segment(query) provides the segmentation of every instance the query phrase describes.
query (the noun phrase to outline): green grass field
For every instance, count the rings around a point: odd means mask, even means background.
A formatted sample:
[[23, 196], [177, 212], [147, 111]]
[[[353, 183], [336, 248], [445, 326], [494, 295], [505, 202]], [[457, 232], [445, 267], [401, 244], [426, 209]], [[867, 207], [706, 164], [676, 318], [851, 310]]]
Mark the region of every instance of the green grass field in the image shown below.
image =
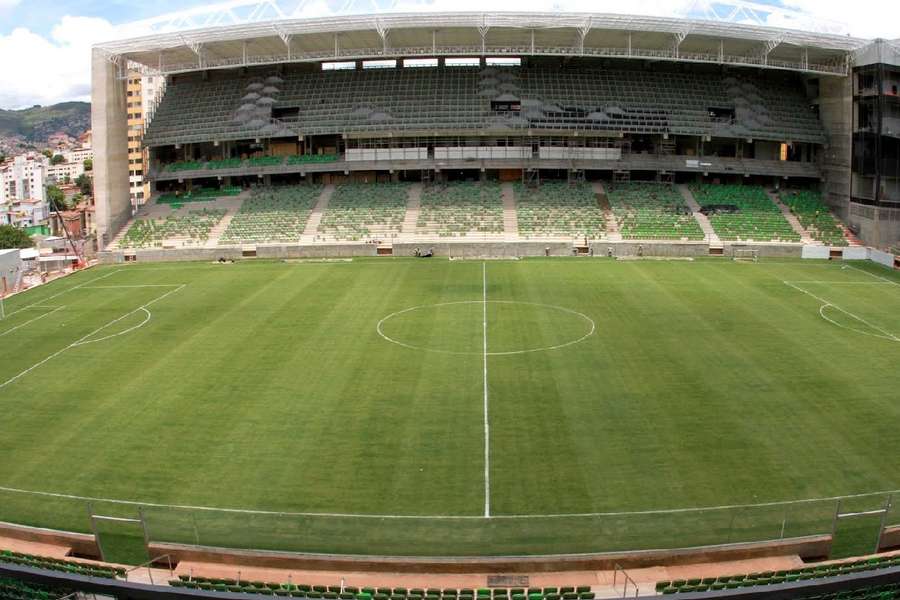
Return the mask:
[[[151, 540], [319, 552], [451, 555], [578, 552], [688, 546], [829, 532], [835, 500], [788, 505], [767, 503], [896, 490], [900, 479], [900, 275], [869, 263], [591, 260], [469, 261], [374, 259], [349, 262], [244, 262], [230, 265], [158, 264], [95, 268], [6, 300], [6, 319], [0, 322], [0, 520], [90, 532], [90, 514], [144, 519]], [[99, 522], [109, 539], [138, 539], [140, 526]], [[885, 495], [877, 494], [844, 503], [863, 511], [882, 505]]]

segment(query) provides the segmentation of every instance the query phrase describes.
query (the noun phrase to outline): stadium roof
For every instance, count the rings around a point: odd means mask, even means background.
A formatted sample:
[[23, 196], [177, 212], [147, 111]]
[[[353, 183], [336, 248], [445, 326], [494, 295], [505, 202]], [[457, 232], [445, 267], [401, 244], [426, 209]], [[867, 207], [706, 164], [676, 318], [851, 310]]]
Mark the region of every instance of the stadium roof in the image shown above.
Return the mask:
[[741, 23], [609, 14], [573, 13], [476, 13], [468, 12], [434, 13], [420, 12], [259, 21], [168, 32], [99, 44], [94, 47], [118, 63], [162, 74], [291, 62], [347, 61], [380, 58], [455, 56], [580, 56], [696, 62], [794, 70], [824, 74], [846, 74], [851, 53], [867, 45], [869, 41], [830, 33], [818, 33]]

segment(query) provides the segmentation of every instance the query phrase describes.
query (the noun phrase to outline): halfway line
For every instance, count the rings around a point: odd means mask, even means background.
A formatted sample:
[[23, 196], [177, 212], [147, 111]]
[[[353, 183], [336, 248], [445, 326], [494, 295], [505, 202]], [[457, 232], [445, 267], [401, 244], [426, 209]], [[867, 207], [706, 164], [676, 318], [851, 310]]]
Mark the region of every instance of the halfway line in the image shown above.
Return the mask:
[[488, 382], [488, 372], [487, 368], [488, 354], [487, 329], [487, 295], [486, 272], [486, 263], [482, 262], [483, 288], [483, 297], [482, 301], [483, 307], [483, 412], [484, 434], [484, 515], [488, 519], [490, 516], [490, 436]]

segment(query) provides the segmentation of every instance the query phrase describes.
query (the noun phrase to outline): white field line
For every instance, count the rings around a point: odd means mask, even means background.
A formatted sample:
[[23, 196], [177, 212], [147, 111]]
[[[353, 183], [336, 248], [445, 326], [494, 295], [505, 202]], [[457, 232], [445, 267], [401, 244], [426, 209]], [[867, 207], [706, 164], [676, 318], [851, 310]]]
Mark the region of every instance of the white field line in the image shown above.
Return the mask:
[[42, 303], [74, 290], [84, 287], [92, 283], [109, 277], [121, 271], [121, 269], [119, 269], [106, 274], [83, 283], [64, 290], [48, 297], [7, 314], [8, 317], [30, 308], [38, 306]]
[[[4, 382], [0, 384], [1, 389], [23, 377], [35, 369], [55, 358], [67, 350], [89, 342], [87, 340], [105, 329], [142, 310], [149, 315], [148, 307], [185, 287], [183, 284], [178, 287], [117, 318], [112, 320], [68, 345], [57, 351]], [[141, 326], [145, 323], [150, 319], [145, 319]], [[126, 331], [131, 331], [137, 327], [133, 327]], [[115, 336], [108, 336], [102, 339], [107, 339]]]
[[[519, 350], [487, 352], [488, 356], [508, 356], [561, 349], [582, 342], [595, 333], [597, 324], [587, 315], [571, 309], [555, 305], [520, 301], [504, 300], [487, 300], [487, 304], [520, 304], [548, 308], [574, 315], [584, 320], [589, 327], [586, 333], [577, 339], [552, 346], [534, 348]], [[484, 350], [472, 351], [457, 351], [426, 347], [409, 344], [391, 337], [384, 332], [384, 324], [391, 319], [407, 313], [426, 308], [466, 304], [482, 304], [485, 300], [468, 300], [413, 306], [390, 314], [381, 319], [376, 326], [376, 332], [387, 341], [409, 349], [452, 355], [481, 355]]]
[[877, 281], [837, 281], [815, 280], [789, 280], [790, 283], [797, 284], [809, 284], [816, 285], [814, 284], [829, 285], [884, 285], [894, 282], [884, 281], [885, 282]]
[[825, 316], [822, 311], [826, 306], [830, 306], [859, 321], [871, 328], [883, 334], [888, 339], [895, 341], [900, 342], [900, 339], [890, 332], [870, 323], [864, 319], [823, 298], [822, 298], [811, 292], [788, 281], [783, 281], [783, 283], [817, 300], [823, 304], [820, 307], [820, 316], [833, 323], [835, 322]]
[[46, 313], [44, 313], [25, 322], [0, 332], [0, 338], [12, 332], [28, 325], [31, 323], [50, 315], [66, 307], [64, 306], [60, 306]]
[[109, 285], [87, 286], [83, 289], [109, 289], [132, 288], [146, 288], [169, 287], [177, 287], [187, 285], [180, 283], [175, 284], [148, 284], [126, 285]]
[[488, 380], [488, 343], [487, 332], [488, 328], [487, 313], [487, 294], [486, 271], [486, 263], [482, 262], [483, 286], [483, 296], [482, 300], [483, 310], [483, 413], [484, 439], [484, 515], [487, 519], [491, 516], [490, 511], [490, 432], [489, 409]]
[[147, 309], [142, 307], [131, 313], [132, 314], [138, 311], [143, 310], [145, 314], [145, 318], [141, 323], [119, 332], [96, 339], [91, 339], [78, 342], [72, 344], [73, 347], [83, 345], [104, 341], [119, 336], [124, 335], [142, 327], [152, 319], [152, 313]]
[[865, 274], [869, 276], [880, 280], [886, 283], [893, 285], [900, 286], [900, 283], [887, 278], [867, 271], [851, 265], [844, 265], [847, 267], [854, 270]]
[[[0, 487], [0, 492], [82, 501], [99, 502], [140, 507], [256, 515], [272, 515], [292, 517], [313, 517], [410, 520], [480, 520], [486, 518], [480, 515], [412, 515], [318, 512], [277, 511], [159, 503], [86, 496], [70, 494], [29, 490], [9, 487]], [[491, 515], [490, 519], [555, 519], [677, 514], [713, 511], [760, 508], [833, 501], [858, 498], [900, 494], [900, 490], [885, 490], [839, 496], [786, 500], [752, 504], [739, 504], [652, 510], [573, 513], [521, 514]]]

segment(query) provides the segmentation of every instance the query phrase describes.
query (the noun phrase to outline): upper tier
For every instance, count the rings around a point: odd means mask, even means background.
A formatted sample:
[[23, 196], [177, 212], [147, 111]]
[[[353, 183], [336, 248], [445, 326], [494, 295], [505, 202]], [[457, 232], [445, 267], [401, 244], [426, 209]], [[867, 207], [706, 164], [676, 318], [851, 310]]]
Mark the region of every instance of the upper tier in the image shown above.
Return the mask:
[[[821, 143], [825, 140], [820, 122], [809, 108], [798, 79], [795, 85], [763, 78], [745, 79], [708, 74], [618, 70], [559, 70], [521, 67], [491, 68], [446, 67], [442, 68], [402, 68], [285, 74], [277, 78], [238, 77], [205, 81], [177, 81], [169, 86], [143, 141], [150, 146], [184, 143], [308, 135], [370, 132], [374, 136], [391, 132], [432, 134], [453, 131], [506, 134], [516, 131], [579, 131], [615, 134], [622, 133], [689, 135]], [[495, 112], [497, 102], [521, 105], [521, 112]]]

